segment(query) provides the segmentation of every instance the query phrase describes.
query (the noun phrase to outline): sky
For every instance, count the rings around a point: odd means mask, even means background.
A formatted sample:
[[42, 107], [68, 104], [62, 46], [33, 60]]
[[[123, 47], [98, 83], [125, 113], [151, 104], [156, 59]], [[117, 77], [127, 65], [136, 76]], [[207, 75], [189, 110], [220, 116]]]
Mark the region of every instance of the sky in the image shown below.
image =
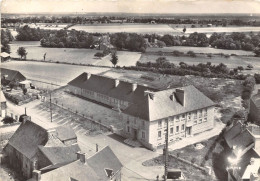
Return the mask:
[[80, 13], [95, 12], [99, 13], [110, 12], [141, 13], [207, 13], [247, 13], [251, 14], [260, 13], [260, 0], [1, 0], [1, 12], [4, 13]]

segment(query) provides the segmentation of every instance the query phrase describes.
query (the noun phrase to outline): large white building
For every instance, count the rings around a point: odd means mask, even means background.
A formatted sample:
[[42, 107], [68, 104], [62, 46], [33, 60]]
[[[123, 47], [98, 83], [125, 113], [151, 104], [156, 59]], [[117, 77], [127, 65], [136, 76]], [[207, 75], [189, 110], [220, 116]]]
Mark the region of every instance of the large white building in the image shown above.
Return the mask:
[[166, 123], [168, 120], [169, 130], [169, 139], [170, 143], [182, 137], [188, 137], [205, 131], [213, 128], [214, 124], [214, 102], [212, 101], [197, 89], [193, 86], [188, 86], [180, 88], [161, 90], [156, 89], [130, 82], [110, 78], [103, 76], [86, 73], [83, 73], [67, 84], [71, 93], [102, 103], [113, 108], [121, 111], [121, 120], [124, 126], [123, 135], [127, 138], [132, 138], [133, 140], [137, 140], [149, 149], [154, 149], [164, 144], [165, 140], [165, 135]]

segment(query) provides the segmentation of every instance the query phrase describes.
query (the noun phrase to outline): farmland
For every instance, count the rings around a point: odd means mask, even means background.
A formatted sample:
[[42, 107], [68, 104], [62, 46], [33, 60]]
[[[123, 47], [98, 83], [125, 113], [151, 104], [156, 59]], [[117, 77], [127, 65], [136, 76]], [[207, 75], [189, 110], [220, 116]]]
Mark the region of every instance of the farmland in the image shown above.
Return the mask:
[[215, 54], [219, 54], [224, 53], [222, 54], [227, 54], [232, 55], [230, 54], [241, 55], [250, 56], [254, 56], [254, 53], [250, 51], [239, 50], [235, 50], [219, 49], [208, 47], [196, 47], [178, 46], [172, 46], [172, 47], [154, 48], [148, 48], [147, 47], [146, 52], [160, 52], [158, 51], [165, 52], [169, 52], [178, 51], [186, 53], [189, 51], [192, 51], [196, 53], [201, 53], [205, 54], [208, 53]]
[[[45, 61], [57, 62], [64, 63], [85, 64], [89, 64], [103, 66], [112, 66], [112, 63], [110, 61], [110, 56], [105, 57], [101, 59], [97, 58], [94, 57], [94, 54], [100, 50], [87, 49], [69, 48], [48, 48], [42, 47], [40, 46], [40, 42], [36, 41], [30, 41], [26, 42], [22, 41], [15, 41], [10, 44], [11, 52], [11, 57], [15, 58], [19, 58], [18, 54], [16, 52], [19, 47], [25, 47], [27, 52], [28, 52], [27, 57], [27, 59], [39, 60], [43, 61], [43, 56], [46, 52], [46, 57]], [[118, 51], [117, 53], [119, 61], [118, 64], [120, 66], [131, 66], [136, 64], [136, 63], [139, 59], [141, 55], [140, 53], [136, 52]]]
[[69, 30], [74, 29], [80, 31], [84, 31], [92, 33], [113, 33], [120, 32], [139, 33], [143, 34], [146, 33], [154, 33], [165, 34], [169, 33], [179, 34], [181, 33], [177, 31], [168, 26], [168, 25], [156, 24], [150, 25], [152, 24], [114, 24], [110, 25], [103, 24], [99, 25], [76, 25], [69, 28]]

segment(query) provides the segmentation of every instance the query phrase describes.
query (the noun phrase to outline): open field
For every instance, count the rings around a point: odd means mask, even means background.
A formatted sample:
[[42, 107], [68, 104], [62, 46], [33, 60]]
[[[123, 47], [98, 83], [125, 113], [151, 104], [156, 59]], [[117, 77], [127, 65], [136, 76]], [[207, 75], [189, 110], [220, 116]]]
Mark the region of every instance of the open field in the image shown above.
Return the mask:
[[146, 62], [155, 62], [157, 58], [162, 57], [166, 57], [166, 59], [170, 60], [168, 61], [177, 65], [181, 62], [184, 62], [191, 65], [196, 65], [200, 63], [205, 63], [210, 62], [214, 65], [218, 65], [218, 64], [222, 63], [226, 64], [229, 68], [235, 68], [238, 66], [243, 66], [245, 69], [249, 63], [250, 64], [254, 66], [253, 70], [246, 70], [243, 72], [249, 74], [260, 73], [260, 61], [258, 57], [238, 56], [231, 56], [228, 58], [213, 55], [212, 58], [207, 57], [207, 55], [197, 55], [197, 57], [192, 58], [194, 57], [182, 56], [178, 57], [169, 55], [164, 56], [162, 52], [162, 55], [156, 55], [148, 53], [143, 53], [139, 61], [143, 63]]
[[165, 52], [172, 52], [176, 50], [177, 51], [183, 52], [185, 53], [189, 51], [193, 51], [193, 52], [198, 53], [209, 54], [207, 53], [216, 54], [220, 54], [220, 53], [232, 55], [231, 54], [241, 55], [252, 56], [256, 55], [251, 51], [237, 50], [233, 50], [219, 49], [208, 47], [197, 47], [179, 46], [172, 46], [172, 47], [154, 48], [148, 48], [147, 47], [146, 52], [160, 52], [158, 51]]
[[[110, 56], [107, 56], [103, 58], [98, 58], [94, 57], [95, 53], [99, 52], [103, 52], [102, 51], [91, 49], [66, 48], [50, 48], [42, 47], [40, 46], [40, 42], [36, 41], [27, 41], [29, 42], [21, 41], [15, 41], [10, 44], [11, 52], [11, 57], [18, 58], [20, 58], [18, 54], [16, 52], [19, 47], [25, 47], [27, 52], [28, 52], [27, 57], [27, 59], [39, 60], [43, 61], [43, 56], [46, 52], [46, 57], [45, 61], [58, 62], [62, 63], [63, 62], [67, 63], [82, 64], [88, 64], [104, 66], [113, 66], [111, 62], [110, 61]], [[139, 59], [141, 55], [142, 54], [138, 52], [118, 51], [117, 53], [119, 62], [118, 63], [119, 66], [134, 66]]]
[[155, 33], [164, 34], [168, 33], [172, 34], [173, 33], [177, 35], [177, 34], [181, 34], [180, 32], [173, 29], [167, 25], [163, 24], [108, 24], [110, 25], [104, 24], [100, 24], [96, 25], [76, 25], [69, 28], [69, 30], [74, 29], [80, 31], [84, 31], [92, 33], [115, 33], [120, 32], [139, 33], [143, 34], [146, 33]]
[[74, 66], [64, 64], [48, 63], [43, 62], [21, 61], [12, 61], [10, 62], [3, 63], [2, 62], [1, 67], [6, 68], [17, 70], [18, 70], [28, 78], [28, 79], [37, 80], [50, 83], [61, 85], [65, 85], [70, 81], [79, 75], [84, 72], [89, 72], [93, 74], [98, 74], [105, 71], [109, 70], [109, 68], [92, 67], [86, 66], [78, 66], [74, 65]]

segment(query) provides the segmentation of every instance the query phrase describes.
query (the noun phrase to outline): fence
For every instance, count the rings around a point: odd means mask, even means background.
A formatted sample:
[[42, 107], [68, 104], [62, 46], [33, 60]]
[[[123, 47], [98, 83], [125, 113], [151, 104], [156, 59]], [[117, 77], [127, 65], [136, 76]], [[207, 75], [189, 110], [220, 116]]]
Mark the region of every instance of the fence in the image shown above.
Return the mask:
[[[93, 116], [90, 116], [82, 113], [81, 115], [76, 109], [75, 111], [70, 108], [65, 107], [63, 104], [58, 104], [58, 102], [54, 102], [56, 101], [52, 102], [52, 105], [57, 106], [57, 107], [66, 111], [68, 111], [73, 114], [82, 118], [87, 121], [91, 123], [91, 128], [89, 129], [93, 130], [93, 124], [96, 125], [98, 125], [100, 130], [107, 131], [114, 131], [111, 126], [106, 125], [101, 122], [101, 120], [97, 121], [93, 119]], [[41, 96], [41, 98], [43, 102], [47, 102], [50, 103], [50, 100], [46, 99], [47, 98], [43, 96], [42, 98]]]

